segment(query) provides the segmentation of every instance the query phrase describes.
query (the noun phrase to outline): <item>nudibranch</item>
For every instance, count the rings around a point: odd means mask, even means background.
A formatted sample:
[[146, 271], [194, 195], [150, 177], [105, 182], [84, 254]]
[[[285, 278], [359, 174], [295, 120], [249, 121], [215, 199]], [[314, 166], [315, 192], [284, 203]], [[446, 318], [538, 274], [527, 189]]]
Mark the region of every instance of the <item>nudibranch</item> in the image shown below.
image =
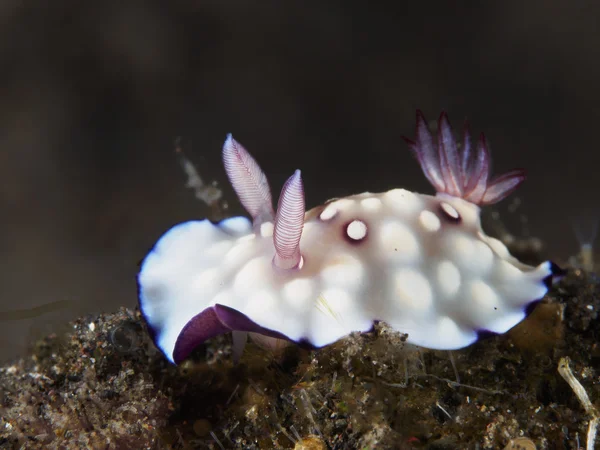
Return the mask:
[[273, 208], [268, 180], [253, 157], [229, 135], [221, 152], [226, 173], [241, 203], [253, 220], [236, 216], [215, 224], [206, 219], [178, 224], [163, 235], [142, 263], [138, 278], [140, 307], [156, 345], [173, 364], [183, 361], [198, 344], [219, 334], [234, 331], [234, 353], [244, 346], [247, 332], [320, 348], [355, 332], [368, 332], [378, 320], [407, 335], [407, 342], [431, 349], [458, 349], [470, 345], [484, 335], [504, 333], [523, 320], [548, 289], [553, 277], [560, 275], [560, 269], [549, 261], [534, 267], [519, 262], [500, 241], [484, 234], [480, 224], [480, 206], [496, 203], [513, 191], [525, 178], [524, 170], [514, 170], [495, 178], [489, 177], [490, 159], [483, 133], [476, 148], [472, 148], [467, 124], [461, 146], [455, 141], [446, 113], [440, 115], [436, 142], [428, 129], [424, 116], [417, 110], [416, 140], [406, 140], [437, 193], [434, 197], [396, 188], [383, 193], [365, 193], [331, 200], [306, 212], [301, 172], [297, 170], [283, 185], [276, 212]]

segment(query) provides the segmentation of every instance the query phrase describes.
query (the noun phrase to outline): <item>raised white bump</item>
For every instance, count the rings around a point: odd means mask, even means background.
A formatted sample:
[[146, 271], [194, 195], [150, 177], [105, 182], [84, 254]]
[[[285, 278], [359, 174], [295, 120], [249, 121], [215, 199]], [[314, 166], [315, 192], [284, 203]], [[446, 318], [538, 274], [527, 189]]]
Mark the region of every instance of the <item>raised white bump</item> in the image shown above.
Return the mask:
[[344, 198], [333, 201], [329, 206], [333, 206], [336, 210], [341, 211], [347, 209], [355, 204], [355, 200], [347, 198]]
[[469, 266], [475, 252], [474, 241], [466, 235], [461, 234], [455, 235], [447, 237], [447, 254], [452, 255], [458, 264], [464, 267]]
[[461, 277], [460, 272], [456, 266], [451, 262], [446, 260], [439, 263], [437, 270], [437, 278], [444, 295], [451, 297], [455, 296], [459, 289], [461, 284]]
[[334, 217], [335, 217], [338, 212], [337, 208], [334, 207], [333, 204], [329, 204], [320, 214], [319, 218], [324, 221], [326, 221], [330, 220]]
[[411, 192], [404, 189], [394, 189], [389, 191], [384, 194], [384, 198], [387, 204], [388, 204], [395, 210], [399, 212], [410, 212], [414, 211], [422, 204], [415, 194]]
[[499, 299], [495, 291], [486, 283], [481, 280], [476, 280], [471, 282], [470, 289], [470, 293], [471, 297], [474, 302], [491, 311], [499, 306]]
[[433, 301], [433, 293], [429, 282], [419, 271], [412, 269], [402, 269], [394, 276], [395, 289], [398, 305], [403, 308], [408, 308], [407, 314], [413, 311], [426, 311], [431, 308]]
[[285, 284], [282, 290], [282, 294], [284, 299], [295, 311], [300, 312], [304, 310], [309, 304], [314, 295], [314, 283], [311, 279], [305, 278], [299, 278], [291, 281]]
[[340, 319], [340, 313], [347, 311], [352, 307], [352, 300], [349, 294], [344, 290], [340, 288], [330, 288], [323, 291], [322, 296], [325, 301], [327, 306], [331, 311], [334, 314]]
[[255, 239], [255, 235], [254, 234], [250, 235], [252, 238], [246, 239], [242, 238], [229, 250], [225, 256], [224, 262], [227, 264], [234, 264], [240, 261], [244, 261], [251, 257], [254, 248], [253, 241]]
[[479, 241], [474, 241], [474, 258], [473, 262], [477, 269], [479, 273], [486, 273], [492, 268], [494, 261], [494, 256], [490, 246], [483, 242]]
[[215, 282], [219, 274], [219, 270], [215, 268], [209, 268], [198, 275], [194, 278], [193, 287], [194, 291], [202, 293], [208, 290], [212, 289], [216, 287], [216, 283]]
[[382, 246], [382, 253], [390, 259], [399, 261], [410, 262], [416, 260], [420, 254], [419, 244], [414, 234], [406, 225], [401, 222], [395, 221], [389, 221], [384, 223], [380, 230], [380, 234], [379, 238]]
[[279, 316], [275, 313], [280, 306], [277, 296], [269, 287], [255, 291], [250, 295], [247, 301], [247, 305], [244, 309], [245, 314], [252, 320], [260, 319], [260, 325], [261, 325], [267, 328], [275, 328], [279, 326]]
[[379, 211], [382, 207], [382, 202], [379, 198], [375, 197], [371, 197], [369, 198], [365, 198], [360, 201], [361, 207], [363, 207], [366, 211], [373, 212]]
[[271, 264], [271, 258], [267, 256], [261, 256], [253, 259], [246, 263], [237, 274], [234, 279], [233, 284], [236, 294], [243, 296], [247, 296], [252, 293], [269, 286], [273, 280], [271, 278], [273, 270]]
[[459, 342], [463, 345], [458, 346], [460, 347], [464, 346], [464, 342], [466, 337], [464, 332], [460, 328], [456, 322], [449, 317], [443, 316], [438, 319], [436, 328], [435, 330], [438, 336], [446, 341], [449, 348], [454, 345], [453, 342]]
[[342, 286], [349, 288], [355, 288], [363, 282], [365, 275], [365, 270], [361, 261], [354, 256], [348, 253], [334, 255], [325, 261], [320, 276], [325, 286], [331, 285]]
[[510, 256], [509, 252], [506, 246], [499, 240], [495, 238], [487, 237], [487, 239], [482, 239], [488, 243], [488, 244], [498, 256], [502, 258], [506, 258]]
[[430, 211], [425, 210], [420, 213], [419, 218], [420, 223], [426, 231], [433, 232], [437, 231], [441, 228], [441, 223], [438, 217], [434, 213]]

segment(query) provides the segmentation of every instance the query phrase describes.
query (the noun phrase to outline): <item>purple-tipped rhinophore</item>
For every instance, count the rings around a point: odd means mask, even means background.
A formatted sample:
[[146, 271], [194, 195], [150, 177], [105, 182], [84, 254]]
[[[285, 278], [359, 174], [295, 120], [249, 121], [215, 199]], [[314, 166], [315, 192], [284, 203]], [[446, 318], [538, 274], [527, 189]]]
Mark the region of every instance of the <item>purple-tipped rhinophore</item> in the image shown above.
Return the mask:
[[280, 197], [274, 226], [273, 239], [276, 254], [273, 261], [276, 267], [283, 269], [289, 269], [299, 266], [301, 262], [301, 255], [299, 247], [300, 240], [304, 223], [305, 207], [304, 193], [300, 170], [296, 170], [294, 174], [287, 180], [282, 189]]
[[463, 142], [460, 150], [456, 144], [446, 112], [441, 113], [438, 123], [437, 149], [421, 110], [417, 110], [416, 136], [415, 141], [403, 137], [417, 158], [425, 175], [438, 192], [461, 198], [478, 205], [484, 205], [496, 203], [506, 197], [525, 180], [525, 171], [521, 169], [513, 170], [493, 179], [489, 180], [490, 159], [484, 134], [480, 136], [476, 152], [472, 152], [468, 127], [466, 123], [463, 135]]
[[252, 217], [255, 228], [264, 222], [273, 220], [274, 213], [273, 211], [271, 194], [267, 178], [257, 163], [244, 147], [234, 140], [231, 134], [229, 134], [224, 144], [222, 154], [223, 163], [228, 177], [241, 203]]

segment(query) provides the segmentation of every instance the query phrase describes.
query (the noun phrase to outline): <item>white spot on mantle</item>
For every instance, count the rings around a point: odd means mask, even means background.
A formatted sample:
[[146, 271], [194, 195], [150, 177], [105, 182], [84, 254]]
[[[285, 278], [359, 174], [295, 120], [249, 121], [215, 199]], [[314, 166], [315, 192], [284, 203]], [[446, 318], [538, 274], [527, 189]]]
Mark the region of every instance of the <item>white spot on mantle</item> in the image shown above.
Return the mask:
[[363, 221], [359, 220], [354, 220], [348, 225], [346, 230], [348, 237], [356, 241], [362, 240], [366, 237], [367, 233], [367, 226]]
[[458, 212], [453, 206], [448, 203], [444, 202], [441, 202], [440, 205], [441, 209], [450, 217], [454, 219], [459, 219], [460, 217], [459, 213]]

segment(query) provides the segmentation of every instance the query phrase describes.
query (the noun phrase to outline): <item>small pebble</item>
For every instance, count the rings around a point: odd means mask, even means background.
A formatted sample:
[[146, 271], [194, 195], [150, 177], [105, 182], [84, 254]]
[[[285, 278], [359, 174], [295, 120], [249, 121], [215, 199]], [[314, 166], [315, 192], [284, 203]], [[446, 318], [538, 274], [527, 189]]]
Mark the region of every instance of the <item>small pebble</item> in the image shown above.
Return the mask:
[[212, 430], [212, 426], [210, 422], [208, 420], [204, 419], [199, 419], [194, 422], [193, 427], [194, 433], [199, 437], [203, 437], [208, 436], [211, 430]]
[[530, 439], [525, 437], [519, 437], [511, 440], [504, 448], [504, 450], [536, 450], [536, 446], [534, 442]]
[[315, 436], [309, 436], [302, 439], [295, 444], [294, 450], [326, 450], [327, 448], [325, 444], [319, 437]]

